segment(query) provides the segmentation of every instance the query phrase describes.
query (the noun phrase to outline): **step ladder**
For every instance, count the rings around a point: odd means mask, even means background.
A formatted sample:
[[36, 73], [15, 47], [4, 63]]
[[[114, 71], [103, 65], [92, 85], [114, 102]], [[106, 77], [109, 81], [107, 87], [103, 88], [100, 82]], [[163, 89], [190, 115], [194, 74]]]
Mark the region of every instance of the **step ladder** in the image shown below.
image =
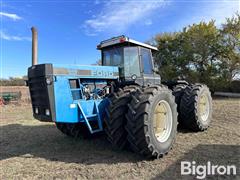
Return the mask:
[[[94, 108], [96, 109], [96, 113], [94, 114], [88, 115], [87, 116], [84, 112], [81, 106], [80, 102], [77, 103], [77, 104], [79, 108], [81, 113], [82, 113], [84, 120], [91, 134], [99, 132], [103, 130], [102, 121], [100, 116], [98, 107], [95, 101], [94, 104]], [[98, 128], [93, 129], [91, 126], [90, 122], [89, 124], [89, 119], [91, 119], [92, 118], [97, 118], [98, 126]]]

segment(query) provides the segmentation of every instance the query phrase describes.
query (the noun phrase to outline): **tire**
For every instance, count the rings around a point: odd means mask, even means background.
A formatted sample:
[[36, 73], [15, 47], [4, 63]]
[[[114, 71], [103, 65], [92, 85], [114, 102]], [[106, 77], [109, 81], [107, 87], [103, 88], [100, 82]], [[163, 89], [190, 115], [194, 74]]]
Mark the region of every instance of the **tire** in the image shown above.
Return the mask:
[[184, 91], [188, 85], [184, 84], [177, 84], [177, 85], [173, 87], [173, 94], [175, 97], [175, 101], [177, 105], [178, 117], [178, 121], [180, 126], [182, 126], [181, 114], [180, 107], [181, 100], [184, 93]]
[[79, 123], [56, 123], [58, 122], [55, 123], [57, 128], [58, 129], [64, 134], [68, 136], [76, 138], [80, 136], [81, 132], [81, 124]]
[[[180, 105], [180, 114], [184, 127], [189, 129], [193, 131], [203, 131], [207, 129], [208, 128], [211, 121], [212, 115], [212, 101], [211, 94], [207, 86], [202, 84], [194, 84], [190, 86], [187, 86], [182, 97]], [[200, 98], [206, 98], [205, 104], [200, 102], [205, 102], [200, 99]], [[204, 111], [200, 109], [204, 107]]]
[[[129, 143], [132, 150], [148, 158], [159, 158], [168, 153], [172, 146], [176, 136], [177, 128], [177, 106], [175, 102], [174, 96], [172, 95], [172, 91], [165, 86], [161, 85], [162, 86], [157, 86], [147, 87], [141, 90], [137, 90], [136, 93], [132, 94], [132, 99], [129, 105], [129, 109], [127, 115], [126, 114], [127, 120], [127, 125], [126, 127], [128, 134], [127, 138]], [[170, 122], [170, 129], [167, 137], [164, 141], [162, 140], [160, 141], [156, 135], [153, 123], [154, 123], [154, 113], [157, 106], [164, 102], [170, 110], [167, 112], [169, 117], [166, 122]]]
[[92, 135], [89, 131], [87, 127], [84, 123], [60, 123], [56, 122], [55, 124], [56, 124], [57, 129], [61, 131], [64, 134], [70, 137], [76, 138], [80, 137], [87, 138], [91, 137]]
[[131, 98], [130, 94], [132, 91], [136, 91], [137, 87], [138, 86], [127, 86], [123, 88], [120, 88], [117, 92], [110, 94], [110, 95], [107, 100], [108, 100], [109, 105], [108, 106], [105, 110], [105, 119], [104, 117], [105, 130], [108, 139], [113, 146], [113, 147], [118, 149], [122, 149], [126, 146], [127, 140], [127, 133], [125, 129], [126, 122], [126, 118], [125, 115], [127, 112], [128, 108], [127, 104], [130, 102]]

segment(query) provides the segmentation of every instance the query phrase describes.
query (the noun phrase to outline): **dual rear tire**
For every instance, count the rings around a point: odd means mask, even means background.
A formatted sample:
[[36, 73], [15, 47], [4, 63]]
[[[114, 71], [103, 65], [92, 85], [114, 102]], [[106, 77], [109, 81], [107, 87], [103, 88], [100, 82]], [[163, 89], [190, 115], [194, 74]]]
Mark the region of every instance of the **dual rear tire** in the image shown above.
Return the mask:
[[211, 93], [206, 85], [200, 84], [194, 84], [186, 87], [183, 94], [181, 98], [179, 109], [179, 115], [180, 123], [182, 123], [182, 127], [194, 131], [202, 131], [206, 130], [209, 126], [211, 121], [212, 115], [212, 102]]

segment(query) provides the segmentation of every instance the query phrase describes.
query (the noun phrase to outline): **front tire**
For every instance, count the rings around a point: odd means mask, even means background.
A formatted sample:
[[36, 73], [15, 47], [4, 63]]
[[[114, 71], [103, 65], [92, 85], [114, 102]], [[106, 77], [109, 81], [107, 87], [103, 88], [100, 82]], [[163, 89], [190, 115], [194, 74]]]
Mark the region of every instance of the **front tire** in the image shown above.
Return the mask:
[[159, 158], [168, 153], [171, 148], [176, 136], [177, 128], [177, 107], [174, 96], [172, 95], [172, 91], [162, 85], [160, 86], [148, 87], [138, 91], [132, 95], [132, 99], [129, 105], [129, 110], [127, 114], [127, 124], [126, 128], [128, 132], [128, 140], [133, 151], [137, 152], [144, 156], [149, 157]]
[[80, 136], [81, 132], [81, 124], [79, 123], [61, 123], [57, 122], [55, 123], [57, 128], [57, 129], [61, 131], [64, 134], [71, 137], [78, 138]]
[[127, 86], [122, 89], [121, 87], [117, 92], [111, 94], [108, 98], [108, 102], [109, 104], [105, 111], [105, 116], [104, 121], [105, 127], [105, 131], [107, 135], [108, 139], [113, 146], [115, 148], [119, 149], [123, 149], [125, 146], [127, 142], [127, 133], [125, 129], [126, 122], [126, 118], [125, 116], [127, 112], [128, 107], [127, 106], [131, 99], [130, 93], [137, 90], [137, 86]]
[[[64, 134], [70, 137], [74, 138], [78, 138], [80, 137], [88, 139], [96, 136], [96, 134], [100, 135], [100, 131], [99, 133], [91, 134], [86, 124], [82, 122], [80, 123], [65, 123], [55, 122], [57, 129], [61, 131]], [[92, 127], [95, 126], [97, 126], [96, 122], [90, 122]]]

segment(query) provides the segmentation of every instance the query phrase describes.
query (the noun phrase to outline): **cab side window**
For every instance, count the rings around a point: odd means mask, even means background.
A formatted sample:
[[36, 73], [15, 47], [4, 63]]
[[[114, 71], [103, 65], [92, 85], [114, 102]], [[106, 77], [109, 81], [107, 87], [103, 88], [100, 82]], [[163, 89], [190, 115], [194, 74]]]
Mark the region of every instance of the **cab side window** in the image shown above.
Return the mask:
[[103, 65], [108, 66], [112, 65], [111, 64], [111, 53], [108, 51], [103, 51]]
[[145, 74], [153, 74], [153, 68], [152, 63], [151, 54], [150, 50], [145, 48], [142, 48], [140, 49], [141, 53], [141, 57], [143, 68], [144, 75]]

